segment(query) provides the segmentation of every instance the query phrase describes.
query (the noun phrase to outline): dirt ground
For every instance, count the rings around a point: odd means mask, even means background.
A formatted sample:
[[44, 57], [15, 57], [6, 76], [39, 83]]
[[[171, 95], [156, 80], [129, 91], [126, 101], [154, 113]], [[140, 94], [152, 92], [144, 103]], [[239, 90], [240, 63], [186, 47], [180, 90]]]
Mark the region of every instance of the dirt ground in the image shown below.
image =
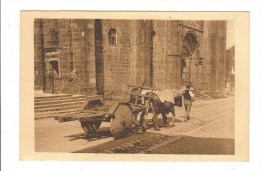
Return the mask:
[[[169, 128], [165, 127], [161, 128], [161, 131], [156, 131], [150, 126], [146, 133], [142, 133], [139, 131], [134, 133], [132, 132], [120, 139], [114, 139], [110, 134], [109, 123], [102, 123], [98, 133], [94, 135], [87, 136], [82, 129], [79, 122], [75, 121], [63, 123], [59, 123], [52, 118], [46, 119], [35, 120], [35, 150], [38, 152], [60, 152], [99, 153], [142, 153], [165, 154], [234, 154], [234, 146], [235, 142], [234, 135], [234, 97], [232, 96], [226, 98], [203, 101], [197, 101], [193, 103], [191, 114], [191, 120], [188, 122], [183, 122], [183, 116], [185, 112], [184, 107], [180, 108], [176, 106], [176, 111], [177, 119], [174, 127]], [[153, 114], [149, 114], [150, 119]], [[159, 118], [162, 127], [161, 118]]]

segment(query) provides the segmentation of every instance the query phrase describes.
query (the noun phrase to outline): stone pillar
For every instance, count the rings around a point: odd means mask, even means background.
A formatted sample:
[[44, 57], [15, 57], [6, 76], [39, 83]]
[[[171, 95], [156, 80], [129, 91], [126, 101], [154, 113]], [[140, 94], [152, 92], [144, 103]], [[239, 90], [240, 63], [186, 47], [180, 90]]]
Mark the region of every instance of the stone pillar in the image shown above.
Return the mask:
[[167, 54], [166, 56], [167, 42], [167, 21], [158, 20], [154, 20], [156, 21], [153, 21], [153, 28], [156, 33], [154, 39], [153, 61], [153, 86], [158, 89], [163, 89], [166, 84], [166, 66], [165, 68], [167, 61], [166, 63]]
[[43, 50], [44, 46], [44, 41], [43, 24], [43, 20], [41, 19], [35, 19], [34, 24], [34, 89], [37, 90], [43, 90], [44, 81], [44, 77], [43, 77], [45, 73], [44, 52]]
[[225, 89], [225, 77], [226, 59], [226, 21], [218, 21], [217, 36], [217, 85], [216, 89], [221, 92], [224, 93]]
[[216, 70], [217, 66], [215, 65], [217, 65], [216, 61], [217, 55], [216, 47], [217, 43], [216, 26], [216, 22], [212, 21], [208, 21], [209, 25], [209, 32], [208, 30], [209, 37], [208, 41], [209, 47], [208, 59], [209, 73], [209, 90], [212, 91], [216, 91], [216, 84], [217, 78], [216, 74], [217, 74]]
[[209, 36], [208, 32], [209, 30], [208, 28], [209, 26], [207, 21], [204, 21], [203, 28], [204, 33], [203, 31], [201, 42], [200, 45], [200, 49], [203, 60], [201, 68], [201, 85], [200, 89], [205, 91], [208, 90], [209, 90], [209, 56], [210, 58], [209, 53]]
[[150, 86], [151, 80], [151, 72], [150, 74], [151, 68], [151, 59], [150, 55], [151, 55], [150, 51], [151, 41], [151, 29], [152, 21], [140, 20], [137, 22], [136, 31], [137, 29], [135, 40], [136, 43], [135, 44], [137, 48], [136, 51], [136, 56], [138, 60], [136, 64], [136, 83], [139, 84], [143, 84], [145, 81], [145, 84]]
[[208, 49], [208, 53], [209, 83], [209, 90], [215, 92], [224, 93], [225, 85], [225, 71], [226, 51], [226, 21], [208, 21]]
[[97, 92], [99, 95], [103, 95], [104, 93], [104, 81], [105, 77], [104, 72], [104, 55], [103, 48], [104, 50], [103, 32], [103, 24], [102, 20], [96, 20], [94, 21], [95, 35], [95, 56], [96, 64], [95, 62], [96, 68], [96, 80]]
[[152, 42], [153, 22], [150, 20], [146, 20], [144, 21], [145, 27], [144, 26], [145, 31], [144, 35], [145, 41], [144, 57], [145, 77], [145, 84], [148, 86], [152, 86], [153, 82], [153, 64], [152, 59], [153, 61], [153, 55], [151, 47], [152, 47]]
[[[87, 94], [97, 94], [97, 91], [102, 94], [102, 92], [100, 92], [100, 86], [98, 90], [97, 88], [96, 81], [97, 81], [97, 77], [96, 77], [99, 72], [97, 74], [97, 67], [103, 67], [102, 66], [102, 62], [99, 66], [99, 60], [98, 62], [98, 66], [97, 66], [97, 62], [95, 54], [95, 33], [94, 20], [89, 20], [84, 20], [83, 26], [84, 30], [82, 33], [84, 37], [84, 41], [83, 45], [84, 55], [82, 56], [85, 56], [83, 60], [82, 58], [82, 62], [84, 65], [83, 69], [84, 67], [85, 83], [85, 89]], [[101, 84], [103, 83], [101, 80]], [[102, 79], [102, 74], [101, 77]]]

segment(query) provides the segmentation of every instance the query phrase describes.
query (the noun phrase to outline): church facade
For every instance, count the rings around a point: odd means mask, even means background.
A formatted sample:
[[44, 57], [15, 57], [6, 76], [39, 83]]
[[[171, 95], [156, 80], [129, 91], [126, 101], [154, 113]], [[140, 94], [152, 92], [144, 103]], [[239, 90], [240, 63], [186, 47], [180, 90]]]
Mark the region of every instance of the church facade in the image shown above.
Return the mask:
[[226, 21], [204, 21], [198, 20], [194, 21], [174, 20], [105, 20], [95, 19], [91, 20], [87, 19], [35, 19], [34, 26], [34, 74], [35, 90], [43, 90], [44, 92], [73, 94], [94, 95], [104, 95], [112, 93], [120, 96], [126, 89], [128, 84], [142, 84], [160, 89], [180, 89], [189, 82], [197, 89], [210, 95], [219, 94], [223, 94], [225, 90], [226, 39]]

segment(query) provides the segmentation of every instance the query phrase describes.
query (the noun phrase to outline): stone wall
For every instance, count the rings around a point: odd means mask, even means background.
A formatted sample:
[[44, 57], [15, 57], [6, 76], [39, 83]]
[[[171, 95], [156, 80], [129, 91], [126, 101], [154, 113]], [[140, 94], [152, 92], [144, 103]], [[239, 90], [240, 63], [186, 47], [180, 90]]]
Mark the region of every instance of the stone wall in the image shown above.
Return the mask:
[[[82, 94], [87, 91], [91, 94], [96, 94], [95, 86], [95, 59], [94, 36], [94, 20], [77, 20], [61, 19], [57, 20], [53, 19], [43, 19], [45, 20], [36, 19], [35, 22], [35, 61], [38, 61], [39, 72], [44, 67], [44, 72], [35, 76], [36, 80], [41, 79], [41, 88], [46, 92], [61, 93], [78, 94]], [[53, 63], [57, 64], [58, 70], [53, 71]], [[72, 71], [75, 70], [76, 76], [72, 76]]]
[[167, 67], [165, 67], [167, 63], [166, 61], [167, 59], [166, 53], [167, 53], [167, 28], [167, 22], [165, 21], [155, 20], [157, 21], [153, 21], [153, 28], [155, 32], [154, 40], [153, 55], [153, 86], [157, 88], [158, 89], [163, 89], [166, 84], [166, 75]]
[[41, 20], [35, 20], [34, 25], [34, 89], [37, 90], [42, 90], [43, 88], [43, 78], [44, 70], [43, 66], [44, 60], [43, 52], [42, 47], [43, 49], [43, 44], [44, 38], [42, 33], [43, 31], [43, 21]]
[[207, 21], [205, 23], [207, 30], [206, 28], [206, 33], [205, 33], [207, 41], [207, 45], [204, 46], [204, 53], [207, 59], [207, 65], [208, 71], [207, 69], [208, 77], [208, 86], [207, 90], [210, 91], [218, 91], [223, 92], [225, 87], [225, 68], [226, 50], [225, 52], [226, 46], [226, 21]]
[[[132, 83], [137, 84], [142, 84], [145, 82], [146, 85], [151, 85], [151, 56], [150, 52], [151, 46], [151, 37], [152, 23], [151, 21], [143, 20], [132, 21], [126, 20], [103, 20], [103, 33], [104, 37], [103, 42], [104, 66], [104, 87], [105, 91], [111, 91], [116, 94], [120, 94], [127, 89], [127, 85]], [[117, 34], [117, 40], [116, 44], [109, 44], [109, 39], [108, 34], [110, 29], [115, 29]]]
[[[181, 60], [185, 60], [187, 67], [187, 78], [197, 89], [205, 91], [224, 91], [225, 75], [225, 69], [226, 21], [181, 21], [159, 20], [93, 20], [61, 19], [57, 20], [53, 19], [35, 19], [34, 41], [35, 81], [35, 89], [42, 89], [46, 92], [50, 92], [54, 89], [54, 93], [85, 94], [111, 94], [119, 95], [127, 89], [127, 84], [144, 84], [148, 86], [153, 86], [158, 89], [167, 89], [171, 88], [178, 89], [182, 88], [185, 84], [181, 70]], [[196, 47], [192, 51], [191, 55], [185, 57], [183, 47], [184, 43], [190, 45], [192, 41], [196, 41]], [[109, 41], [109, 33], [112, 28], [116, 31], [116, 43], [112, 44]], [[187, 40], [187, 34], [192, 35], [194, 40]], [[198, 58], [203, 58], [203, 62], [198, 65]]]
[[[103, 37], [104, 69], [104, 91], [107, 93], [113, 92], [114, 93], [122, 93], [123, 86], [128, 83], [130, 82], [130, 68], [131, 46], [131, 40], [130, 23], [124, 20], [104, 20], [102, 26], [103, 24], [103, 31], [104, 39]], [[109, 44], [109, 30], [111, 29], [115, 29], [116, 31], [116, 43], [114, 44]]]

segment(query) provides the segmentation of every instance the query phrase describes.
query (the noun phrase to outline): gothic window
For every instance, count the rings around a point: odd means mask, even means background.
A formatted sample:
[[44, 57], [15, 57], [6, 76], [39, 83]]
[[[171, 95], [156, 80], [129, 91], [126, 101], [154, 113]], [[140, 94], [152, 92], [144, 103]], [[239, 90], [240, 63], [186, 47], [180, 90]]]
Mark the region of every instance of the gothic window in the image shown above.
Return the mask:
[[117, 36], [116, 29], [112, 28], [109, 30], [109, 44], [113, 45], [117, 44]]
[[59, 34], [57, 30], [53, 28], [50, 30], [51, 34], [52, 42], [52, 46], [59, 46]]

